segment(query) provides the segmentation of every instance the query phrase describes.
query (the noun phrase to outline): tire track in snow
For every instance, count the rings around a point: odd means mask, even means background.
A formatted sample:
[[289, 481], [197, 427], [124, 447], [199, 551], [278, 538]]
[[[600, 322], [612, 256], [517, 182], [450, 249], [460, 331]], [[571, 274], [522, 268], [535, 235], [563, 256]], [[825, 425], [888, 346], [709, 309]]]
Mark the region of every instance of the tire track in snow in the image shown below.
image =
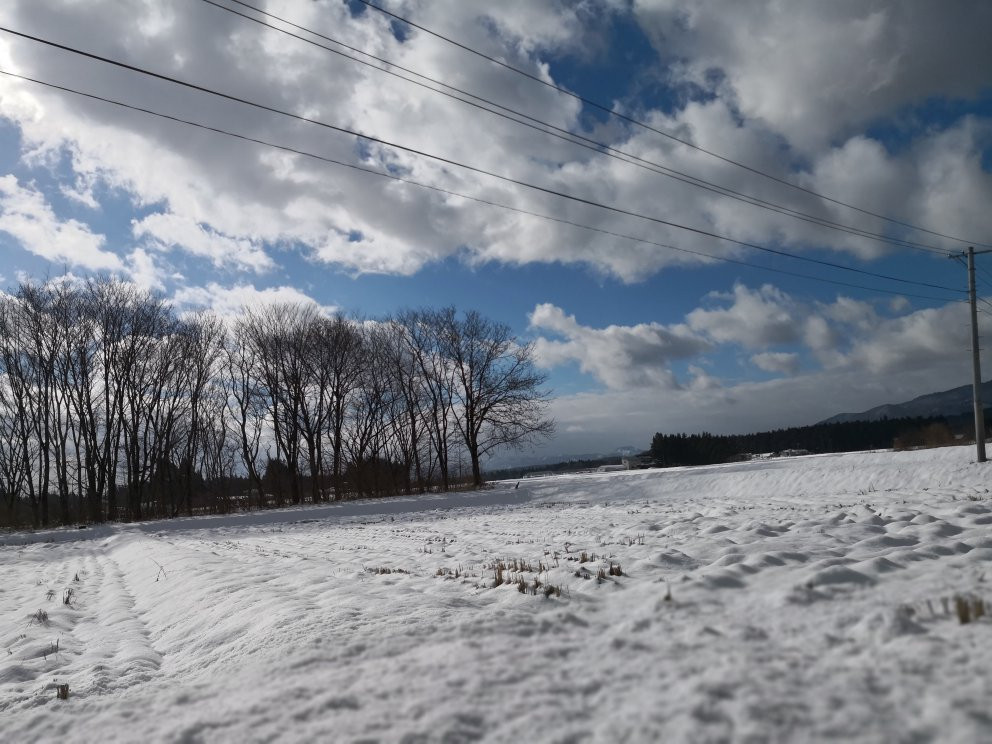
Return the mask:
[[73, 663], [63, 671], [73, 696], [109, 695], [152, 681], [163, 659], [153, 646], [148, 628], [135, 610], [134, 598], [117, 564], [102, 546], [85, 557], [74, 599], [79, 616], [66, 642], [67, 650], [76, 655]]
[[65, 588], [73, 586], [72, 582], [74, 561], [51, 561], [47, 548], [19, 552], [15, 570], [6, 569], [4, 577], [3, 604], [10, 609], [0, 621], [0, 643], [6, 652], [0, 660], [0, 712], [23, 707], [33, 707], [50, 700], [44, 691], [52, 686], [52, 679], [71, 662], [67, 641], [78, 614], [76, 607], [62, 604]]
[[[56, 683], [69, 685], [72, 698], [85, 698], [116, 693], [152, 680], [161, 663], [161, 657], [152, 646], [148, 630], [134, 609], [134, 600], [119, 569], [104, 547], [87, 543], [84, 550], [81, 545], [57, 548], [58, 552], [67, 553], [61, 561], [44, 569], [42, 577], [31, 584], [24, 596], [46, 595], [46, 602], [39, 604], [46, 609], [48, 621], [29, 623], [19, 638], [19, 649], [9, 648], [4, 667], [0, 667], [0, 710], [11, 707], [33, 707], [49, 704], [54, 697], [52, 689]], [[5, 682], [12, 683], [10, 688], [3, 690]]]
[[[296, 561], [293, 572], [273, 571], [271, 558], [255, 555], [248, 551], [231, 554], [217, 543], [190, 536], [178, 539], [141, 538], [119, 554], [130, 580], [138, 590], [137, 603], [164, 654], [163, 675], [186, 684], [201, 678], [208, 680], [227, 669], [236, 669], [257, 655], [265, 655], [271, 646], [284, 642], [305, 644], [312, 639], [314, 618], [323, 616], [326, 606], [315, 599], [326, 590], [330, 577], [318, 570], [317, 562]], [[167, 574], [158, 581], [158, 565], [163, 566]]]

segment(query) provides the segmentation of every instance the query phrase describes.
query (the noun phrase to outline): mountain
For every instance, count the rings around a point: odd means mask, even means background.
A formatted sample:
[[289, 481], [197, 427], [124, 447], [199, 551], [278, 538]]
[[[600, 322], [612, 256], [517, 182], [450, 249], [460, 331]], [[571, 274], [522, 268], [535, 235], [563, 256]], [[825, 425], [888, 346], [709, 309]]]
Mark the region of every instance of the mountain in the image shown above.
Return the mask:
[[[963, 414], [972, 410], [973, 405], [971, 384], [944, 391], [927, 394], [902, 403], [881, 405], [860, 413], [841, 413], [819, 423], [843, 423], [857, 421], [876, 421], [885, 418], [948, 416]], [[983, 405], [987, 407], [992, 401], [992, 380], [982, 383], [982, 393]]]

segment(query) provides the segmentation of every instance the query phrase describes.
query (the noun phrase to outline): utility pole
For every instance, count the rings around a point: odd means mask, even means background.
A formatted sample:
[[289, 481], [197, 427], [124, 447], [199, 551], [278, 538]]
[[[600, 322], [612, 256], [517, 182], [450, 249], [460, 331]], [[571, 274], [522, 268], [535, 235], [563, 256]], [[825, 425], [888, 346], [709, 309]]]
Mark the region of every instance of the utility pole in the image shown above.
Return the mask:
[[973, 363], [973, 398], [977, 462], [986, 462], [984, 409], [982, 400], [979, 339], [977, 320], [977, 307], [975, 269], [975, 251], [973, 246], [968, 248], [968, 271]]
[[[974, 257], [978, 254], [992, 252], [992, 250], [975, 251], [974, 247], [969, 247], [967, 253], [968, 280], [970, 308], [973, 367], [973, 397], [976, 449], [977, 462], [986, 462], [985, 431], [984, 411], [982, 399], [979, 338], [977, 320], [977, 305]], [[951, 258], [960, 258], [960, 254], [956, 254]]]

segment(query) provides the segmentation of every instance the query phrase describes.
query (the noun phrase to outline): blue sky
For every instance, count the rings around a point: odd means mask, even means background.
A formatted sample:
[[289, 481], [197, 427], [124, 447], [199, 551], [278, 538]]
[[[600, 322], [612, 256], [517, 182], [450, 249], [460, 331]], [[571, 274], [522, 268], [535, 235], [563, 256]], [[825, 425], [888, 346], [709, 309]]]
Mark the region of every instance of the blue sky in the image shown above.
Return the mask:
[[[0, 10], [2, 25], [587, 199], [798, 255], [949, 289], [935, 289], [831, 269], [559, 199], [128, 73], [0, 33], [0, 68], [522, 209], [700, 252], [868, 287], [844, 287], [699, 258], [379, 179], [5, 78], [0, 80], [0, 268], [5, 287], [24, 277], [110, 272], [162, 293], [182, 309], [204, 307], [233, 316], [242, 306], [274, 301], [315, 302], [330, 311], [376, 316], [420, 305], [470, 307], [503, 321], [535, 346], [536, 360], [548, 372], [559, 433], [545, 452], [592, 452], [648, 443], [653, 431], [744, 431], [799, 424], [966, 383], [969, 375], [967, 313], [960, 301], [966, 272], [945, 254], [966, 244], [900, 226], [778, 184], [589, 107], [354, 3], [259, 0], [257, 4], [288, 20], [583, 136], [748, 195], [856, 228], [929, 245], [928, 252], [853, 237], [705, 192], [479, 112], [194, 0], [77, 3], [17, 0]], [[984, 38], [992, 13], [987, 3], [956, 3], [952, 14], [930, 2], [796, 2], [784, 15], [773, 2], [681, 3], [664, 0], [487, 3], [384, 1], [401, 15], [702, 148], [869, 211], [947, 235], [992, 243], [992, 55]], [[992, 288], [992, 263], [981, 288]]]

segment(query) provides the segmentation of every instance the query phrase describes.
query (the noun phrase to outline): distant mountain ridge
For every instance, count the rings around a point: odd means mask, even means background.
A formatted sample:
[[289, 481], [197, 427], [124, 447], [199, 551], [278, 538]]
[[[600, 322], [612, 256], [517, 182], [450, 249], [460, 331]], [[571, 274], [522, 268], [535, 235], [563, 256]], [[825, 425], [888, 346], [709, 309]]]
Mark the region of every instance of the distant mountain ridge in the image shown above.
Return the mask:
[[[907, 402], [881, 405], [859, 413], [842, 413], [819, 422], [824, 424], [835, 423], [845, 423], [857, 421], [876, 421], [887, 418], [952, 416], [966, 413], [972, 409], [972, 385], [965, 385], [949, 390], [922, 395]], [[981, 383], [983, 406], [988, 407], [992, 402], [992, 380]]]

